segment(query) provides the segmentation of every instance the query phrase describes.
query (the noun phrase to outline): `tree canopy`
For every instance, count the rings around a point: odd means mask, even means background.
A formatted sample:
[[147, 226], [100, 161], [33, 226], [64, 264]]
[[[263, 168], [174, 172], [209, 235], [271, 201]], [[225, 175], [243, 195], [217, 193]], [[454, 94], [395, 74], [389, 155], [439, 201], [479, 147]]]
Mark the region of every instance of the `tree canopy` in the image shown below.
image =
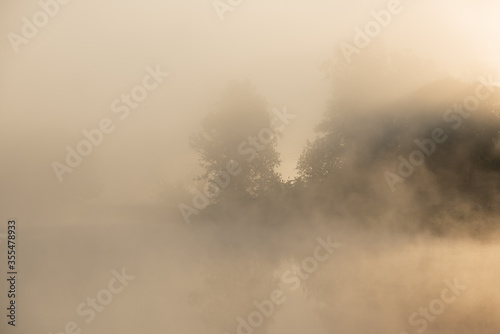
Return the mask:
[[[259, 136], [259, 132], [263, 129], [268, 129], [271, 121], [271, 116], [266, 102], [248, 81], [238, 81], [230, 84], [222, 97], [214, 107], [213, 111], [206, 116], [202, 123], [202, 130], [191, 137], [190, 143], [192, 148], [199, 153], [201, 166], [206, 170], [200, 178], [212, 185], [212, 191], [217, 192], [216, 198], [236, 196], [247, 198], [252, 198], [266, 193], [279, 186], [281, 181], [276, 169], [280, 162], [276, 146], [278, 138], [277, 133], [263, 142]], [[230, 164], [240, 172], [236, 176], [230, 175], [231, 180], [227, 180], [227, 166]]]

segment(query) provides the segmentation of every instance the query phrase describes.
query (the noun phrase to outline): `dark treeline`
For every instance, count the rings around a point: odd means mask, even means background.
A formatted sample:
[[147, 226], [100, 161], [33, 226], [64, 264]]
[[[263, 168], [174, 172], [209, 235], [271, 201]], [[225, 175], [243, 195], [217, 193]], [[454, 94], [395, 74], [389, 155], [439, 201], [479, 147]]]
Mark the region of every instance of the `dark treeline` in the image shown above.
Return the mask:
[[[364, 51], [353, 64], [346, 64], [339, 56], [325, 63], [322, 69], [331, 83], [331, 96], [322, 120], [315, 129], [316, 137], [305, 145], [296, 166], [298, 177], [285, 181], [277, 171], [281, 161], [276, 146], [281, 137], [278, 130], [273, 138], [265, 130], [259, 138], [262, 129], [270, 128], [274, 116], [265, 100], [250, 83], [243, 81], [230, 83], [226, 92], [202, 122], [202, 130], [191, 137], [190, 146], [198, 153], [204, 173], [197, 179], [210, 195], [210, 203], [206, 209], [197, 211], [191, 218], [218, 222], [273, 225], [308, 221], [319, 214], [328, 217], [330, 221], [349, 220], [350, 224], [376, 228], [383, 226], [405, 230], [427, 230], [436, 233], [451, 233], [458, 232], [477, 233], [490, 230], [494, 215], [498, 212], [497, 193], [499, 184], [500, 154], [499, 132], [500, 128], [500, 95], [489, 81], [488, 73], [484, 73], [484, 79], [468, 82], [453, 78], [444, 73], [434, 64], [405, 53], [391, 53], [375, 47]], [[239, 173], [221, 188], [220, 172], [230, 168], [237, 169]], [[176, 198], [191, 206], [193, 195], [181, 186], [177, 190]]]

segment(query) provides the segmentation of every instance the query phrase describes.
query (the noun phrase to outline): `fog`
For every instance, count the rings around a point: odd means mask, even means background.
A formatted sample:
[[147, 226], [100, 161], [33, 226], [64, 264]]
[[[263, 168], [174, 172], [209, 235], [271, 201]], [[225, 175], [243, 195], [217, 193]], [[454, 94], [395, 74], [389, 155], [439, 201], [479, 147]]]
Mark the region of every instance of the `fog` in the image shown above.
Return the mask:
[[[0, 148], [3, 156], [0, 177], [0, 245], [2, 274], [7, 275], [8, 220], [16, 220], [16, 327], [2, 314], [1, 332], [12, 333], [303, 333], [499, 333], [500, 295], [495, 288], [498, 241], [500, 146], [500, 49], [497, 44], [500, 4], [492, 0], [424, 1], [231, 1], [77, 1], [49, 0], [21, 2], [5, 0], [0, 4], [2, 38], [0, 52]], [[9, 305], [9, 284], [2, 284], [0, 301], [4, 311]], [[99, 302], [93, 309], [87, 298]]]

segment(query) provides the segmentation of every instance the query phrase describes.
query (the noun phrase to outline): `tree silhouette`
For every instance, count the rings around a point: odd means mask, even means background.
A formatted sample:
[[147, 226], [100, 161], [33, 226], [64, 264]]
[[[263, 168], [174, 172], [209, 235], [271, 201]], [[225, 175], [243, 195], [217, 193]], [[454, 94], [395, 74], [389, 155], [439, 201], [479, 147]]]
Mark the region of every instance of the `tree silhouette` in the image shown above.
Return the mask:
[[[253, 86], [246, 81], [232, 82], [213, 110], [202, 122], [202, 130], [191, 137], [190, 145], [200, 156], [200, 164], [206, 170], [200, 178], [210, 184], [209, 188], [215, 198], [219, 200], [223, 198], [254, 198], [280, 187], [280, 176], [275, 170], [280, 162], [276, 147], [278, 135], [270, 130], [271, 117], [264, 99], [260, 97]], [[230, 171], [234, 171], [233, 175]]]
[[[480, 82], [464, 82], [447, 77], [439, 79], [440, 72], [426, 63], [408, 55], [390, 55], [376, 49], [367, 52], [366, 58], [348, 66], [338, 63], [330, 66], [328, 72], [332, 80], [332, 98], [323, 119], [316, 129], [317, 137], [306, 145], [297, 166], [301, 180], [306, 184], [315, 203], [323, 206], [329, 213], [337, 212], [367, 219], [375, 218], [390, 212], [396, 216], [411, 217], [419, 223], [443, 231], [450, 227], [445, 221], [473, 223], [469, 216], [477, 211], [486, 212], [493, 209], [500, 183], [500, 120], [498, 110], [500, 98], [498, 91], [482, 101], [468, 117], [460, 116], [459, 111], [449, 111], [475, 96]], [[426, 154], [415, 142], [426, 142], [437, 128], [441, 129], [446, 139], [443, 143], [435, 143], [432, 154]], [[408, 166], [408, 175], [401, 176], [397, 172], [402, 160], [411, 161], [409, 155], [416, 150], [421, 150], [422, 160], [417, 166]], [[444, 215], [453, 219], [443, 219]], [[482, 93], [488, 92], [484, 87]]]

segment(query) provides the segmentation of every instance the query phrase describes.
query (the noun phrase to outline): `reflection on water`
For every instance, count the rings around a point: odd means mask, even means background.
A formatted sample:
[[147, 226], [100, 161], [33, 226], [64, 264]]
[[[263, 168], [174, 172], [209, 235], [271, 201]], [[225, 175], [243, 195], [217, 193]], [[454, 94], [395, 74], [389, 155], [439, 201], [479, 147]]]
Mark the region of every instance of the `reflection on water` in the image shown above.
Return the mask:
[[[191, 230], [181, 226], [164, 224], [148, 225], [137, 225], [58, 228], [60, 233], [54, 234], [50, 229], [25, 231], [23, 235], [23, 292], [19, 301], [26, 319], [34, 320], [23, 324], [22, 333], [61, 331], [67, 321], [76, 321], [86, 333], [104, 329], [110, 333], [158, 332], [171, 333], [237, 333], [238, 317], [245, 318], [256, 310], [254, 302], [269, 299], [272, 291], [279, 287], [284, 291], [286, 298], [254, 333], [358, 333], [365, 332], [398, 334], [403, 331], [416, 334], [422, 327], [422, 309], [428, 309], [440, 297], [446, 281], [457, 280], [468, 288], [452, 303], [446, 304], [445, 311], [437, 315], [429, 311], [432, 319], [427, 321], [426, 333], [475, 333], [498, 333], [500, 325], [497, 315], [500, 308], [500, 293], [497, 287], [500, 245], [464, 240], [438, 239], [429, 237], [411, 238], [400, 235], [387, 235], [366, 233], [346, 234], [345, 240], [330, 258], [324, 262], [294, 291], [279, 279], [283, 272], [309, 255], [315, 246], [315, 239], [326, 234], [316, 231], [300, 232], [303, 238], [281, 238], [282, 242], [274, 241], [275, 250], [272, 254], [257, 242], [237, 243], [230, 247], [204, 230]], [[123, 268], [137, 278], [87, 325], [75, 312], [77, 305], [107, 286], [110, 270]], [[41, 309], [51, 309], [50, 316], [38, 317]], [[417, 313], [412, 324], [407, 320], [413, 313]]]

